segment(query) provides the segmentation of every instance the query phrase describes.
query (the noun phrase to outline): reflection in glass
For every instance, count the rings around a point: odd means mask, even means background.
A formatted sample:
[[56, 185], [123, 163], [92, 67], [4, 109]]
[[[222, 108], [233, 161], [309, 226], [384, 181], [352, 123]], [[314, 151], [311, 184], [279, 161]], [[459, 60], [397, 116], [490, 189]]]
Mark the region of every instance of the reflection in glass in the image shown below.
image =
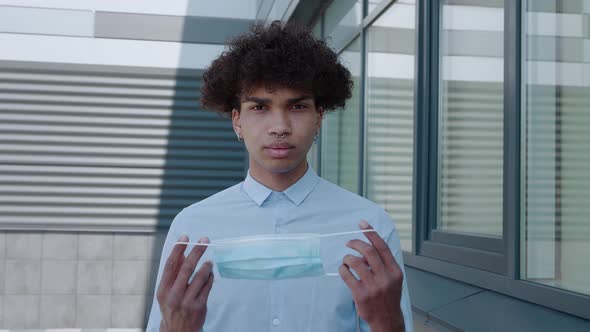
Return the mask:
[[325, 37], [328, 45], [338, 50], [344, 47], [356, 33], [359, 33], [362, 20], [362, 0], [341, 0], [337, 1], [333, 1], [326, 11], [324, 17]]
[[588, 40], [582, 23], [584, 12], [567, 1], [543, 2], [527, 1], [523, 27], [527, 27], [524, 39], [524, 75], [522, 125], [522, 175], [523, 205], [521, 231], [521, 277], [531, 281], [572, 291], [590, 295], [590, 218], [590, 178], [588, 171], [590, 164], [590, 121], [590, 73], [588, 65], [590, 58], [589, 49], [584, 47]]
[[323, 122], [322, 135], [322, 176], [326, 179], [343, 187], [355, 193], [360, 194], [359, 185], [359, 166], [362, 158], [359, 154], [360, 136], [360, 69], [361, 65], [360, 44], [360, 40], [357, 38], [347, 47], [343, 51], [340, 55], [340, 61], [350, 70], [354, 82], [354, 86], [351, 99], [348, 100], [345, 110], [338, 110], [327, 115]]
[[481, 5], [463, 5], [469, 1], [459, 2], [444, 0], [441, 7], [441, 16], [439, 58], [439, 82], [438, 215], [437, 228], [446, 231], [492, 236], [502, 236], [503, 184], [503, 22], [504, 15], [503, 1], [491, 1]]
[[413, 151], [414, 64], [415, 30], [415, 3], [407, 1], [397, 1], [382, 14], [367, 31], [367, 104], [366, 133], [367, 137], [366, 150], [366, 196], [384, 208], [396, 223], [403, 250], [412, 251], [412, 195]]

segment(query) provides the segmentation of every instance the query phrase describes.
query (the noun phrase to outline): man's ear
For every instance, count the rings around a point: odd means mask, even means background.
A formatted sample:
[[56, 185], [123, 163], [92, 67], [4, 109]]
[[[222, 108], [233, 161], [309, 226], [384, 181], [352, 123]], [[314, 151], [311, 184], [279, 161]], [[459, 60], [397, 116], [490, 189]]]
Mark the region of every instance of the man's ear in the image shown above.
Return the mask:
[[325, 115], [325, 110], [321, 107], [319, 107], [317, 113], [317, 124], [316, 126], [318, 131], [320, 129], [322, 124], [322, 120], [324, 119]]
[[242, 137], [242, 131], [240, 119], [240, 112], [234, 108], [232, 111], [232, 122], [233, 128], [237, 136]]

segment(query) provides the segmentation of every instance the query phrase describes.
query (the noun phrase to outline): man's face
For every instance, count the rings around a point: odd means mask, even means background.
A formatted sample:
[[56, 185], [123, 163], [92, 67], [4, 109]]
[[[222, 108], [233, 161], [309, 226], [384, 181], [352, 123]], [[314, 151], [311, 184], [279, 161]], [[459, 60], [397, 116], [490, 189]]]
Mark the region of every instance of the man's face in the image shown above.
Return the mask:
[[240, 104], [240, 111], [232, 110], [232, 121], [237, 135], [242, 136], [249, 154], [250, 168], [259, 172], [278, 173], [288, 173], [301, 167], [306, 167], [306, 156], [313, 143], [314, 136], [318, 133], [322, 119], [322, 113], [317, 111], [312, 94], [287, 88], [274, 88], [271, 93], [263, 87], [257, 87], [241, 96]]

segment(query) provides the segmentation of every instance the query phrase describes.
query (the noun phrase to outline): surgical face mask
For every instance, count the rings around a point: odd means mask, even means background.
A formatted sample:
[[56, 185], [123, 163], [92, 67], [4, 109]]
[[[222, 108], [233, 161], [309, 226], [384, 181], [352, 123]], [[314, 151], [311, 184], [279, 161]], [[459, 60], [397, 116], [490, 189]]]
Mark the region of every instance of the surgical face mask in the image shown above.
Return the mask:
[[256, 279], [262, 280], [323, 276], [339, 276], [339, 273], [325, 273], [320, 253], [320, 238], [327, 237], [368, 232], [376, 230], [369, 229], [358, 231], [324, 234], [280, 234], [260, 235], [217, 240], [211, 243], [178, 242], [175, 244], [191, 244], [210, 247], [213, 252], [213, 257], [221, 278]]

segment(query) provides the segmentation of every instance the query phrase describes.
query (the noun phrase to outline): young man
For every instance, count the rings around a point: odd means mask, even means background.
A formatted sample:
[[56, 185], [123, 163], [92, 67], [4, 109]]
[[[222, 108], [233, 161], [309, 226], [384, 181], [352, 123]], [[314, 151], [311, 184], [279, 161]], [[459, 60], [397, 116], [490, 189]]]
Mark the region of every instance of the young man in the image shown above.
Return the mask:
[[[244, 181], [186, 208], [177, 215], [171, 226], [164, 246], [156, 285], [157, 289], [148, 324], [148, 331], [232, 331], [371, 331], [375, 332], [412, 331], [412, 318], [407, 288], [403, 275], [402, 251], [394, 223], [383, 209], [371, 202], [322, 179], [307, 165], [306, 156], [318, 134], [325, 114], [343, 106], [351, 95], [352, 83], [349, 71], [341, 65], [335, 53], [303, 27], [274, 22], [268, 26], [255, 26], [250, 33], [234, 39], [227, 50], [205, 71], [202, 92], [202, 106], [231, 116], [237, 139], [244, 142], [249, 155], [249, 171]], [[325, 234], [366, 230], [340, 245], [322, 243], [321, 256], [324, 270], [335, 275], [276, 279], [277, 271], [252, 268], [250, 273], [260, 273], [242, 278], [214, 278], [213, 262], [205, 258], [207, 246], [175, 243], [199, 239], [202, 244], [230, 238], [266, 234]], [[261, 256], [279, 261], [283, 258], [270, 246]], [[244, 242], [243, 250], [254, 250], [251, 242]]]

